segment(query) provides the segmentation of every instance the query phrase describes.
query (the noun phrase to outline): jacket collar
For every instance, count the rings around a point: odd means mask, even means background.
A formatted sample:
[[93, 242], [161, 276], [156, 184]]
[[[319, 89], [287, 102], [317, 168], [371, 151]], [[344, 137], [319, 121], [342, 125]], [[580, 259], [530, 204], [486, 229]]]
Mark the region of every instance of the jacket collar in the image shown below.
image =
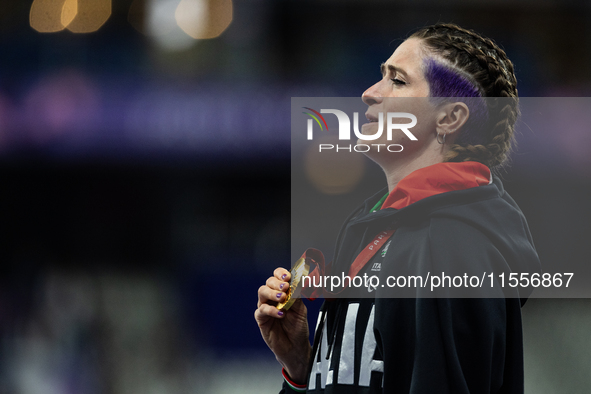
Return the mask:
[[425, 198], [451, 191], [463, 190], [492, 183], [492, 178], [490, 169], [482, 163], [471, 161], [465, 162], [449, 162], [439, 163], [426, 167], [414, 171], [401, 180], [389, 194], [387, 198], [382, 205], [381, 209], [390, 208], [401, 209]]

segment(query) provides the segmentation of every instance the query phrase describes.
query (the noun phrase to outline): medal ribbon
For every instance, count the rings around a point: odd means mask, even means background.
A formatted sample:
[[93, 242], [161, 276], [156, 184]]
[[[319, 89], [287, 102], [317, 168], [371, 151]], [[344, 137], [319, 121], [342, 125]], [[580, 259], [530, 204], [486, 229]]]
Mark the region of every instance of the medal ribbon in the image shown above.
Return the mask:
[[368, 244], [356, 258], [352, 264], [349, 271], [348, 276], [352, 278], [358, 274], [361, 270], [374, 256], [384, 243], [388, 241], [393, 234], [394, 234], [395, 230], [388, 230], [380, 233]]
[[[375, 255], [380, 249], [391, 237], [394, 234], [395, 230], [387, 230], [379, 233], [362, 251], [356, 258], [352, 264], [348, 273], [349, 278], [357, 275], [363, 268]], [[302, 256], [311, 267], [316, 266], [308, 276], [317, 278], [324, 275], [324, 255], [319, 251], [310, 247]], [[307, 298], [313, 300], [323, 295], [323, 289], [316, 289], [303, 287], [301, 295]]]

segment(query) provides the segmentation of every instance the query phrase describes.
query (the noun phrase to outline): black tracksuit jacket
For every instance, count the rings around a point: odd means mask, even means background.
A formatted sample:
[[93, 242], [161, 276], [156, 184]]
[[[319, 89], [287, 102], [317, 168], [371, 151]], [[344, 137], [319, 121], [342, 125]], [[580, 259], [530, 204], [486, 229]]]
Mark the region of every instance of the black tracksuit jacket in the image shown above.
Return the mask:
[[[392, 228], [396, 230], [393, 236], [369, 262], [359, 274], [378, 275], [383, 283], [388, 275], [424, 275], [428, 272], [442, 272], [482, 276], [484, 272], [494, 274], [496, 293], [486, 293], [487, 298], [429, 298], [429, 289], [413, 288], [415, 298], [395, 298], [384, 288], [370, 289], [374, 298], [340, 298], [324, 302], [317, 327], [308, 383], [307, 393], [344, 394], [360, 393], [465, 394], [515, 394], [524, 392], [523, 350], [521, 308], [531, 291], [526, 288], [509, 288], [505, 277], [505, 287], [501, 289], [496, 278], [499, 273], [540, 273], [540, 263], [524, 216], [514, 201], [504, 190], [500, 180], [496, 177], [491, 184], [470, 189], [447, 192], [426, 198], [399, 210], [390, 208], [369, 212], [385, 191], [378, 193], [369, 199], [347, 219], [339, 235], [331, 275], [346, 272], [357, 255], [381, 231]], [[285, 382], [281, 393], [294, 393]]]

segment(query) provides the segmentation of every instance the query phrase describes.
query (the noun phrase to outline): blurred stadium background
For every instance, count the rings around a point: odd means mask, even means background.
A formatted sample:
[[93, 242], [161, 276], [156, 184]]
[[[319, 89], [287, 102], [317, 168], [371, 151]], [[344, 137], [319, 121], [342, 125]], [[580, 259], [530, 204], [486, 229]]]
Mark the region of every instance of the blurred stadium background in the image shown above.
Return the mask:
[[[379, 66], [411, 30], [438, 21], [452, 21], [496, 39], [516, 65], [520, 96], [581, 97], [591, 94], [591, 5], [588, 1], [528, 0], [464, 1], [306, 0], [5, 0], [0, 7], [0, 393], [34, 394], [73, 393], [278, 393], [281, 382], [280, 369], [260, 338], [253, 317], [257, 289], [277, 265], [290, 265], [290, 96], [358, 96], [379, 77]], [[571, 129], [563, 122], [561, 128], [523, 130], [518, 137], [519, 149], [504, 177], [506, 186], [527, 215], [542, 260], [588, 265], [590, 254], [591, 136], [585, 123]], [[588, 393], [591, 386], [591, 302], [584, 300], [530, 300], [524, 309], [527, 393]], [[368, 194], [361, 181], [352, 186], [351, 201]], [[328, 249], [336, 233], [314, 241]], [[319, 301], [310, 305], [311, 312], [318, 309]], [[306, 178], [305, 171], [291, 175]]]

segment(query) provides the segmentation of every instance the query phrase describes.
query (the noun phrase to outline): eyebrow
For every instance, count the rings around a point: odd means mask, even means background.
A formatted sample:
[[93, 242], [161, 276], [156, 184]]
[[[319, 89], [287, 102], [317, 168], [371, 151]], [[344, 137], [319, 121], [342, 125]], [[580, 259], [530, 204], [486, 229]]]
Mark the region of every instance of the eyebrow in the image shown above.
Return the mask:
[[397, 72], [402, 74], [407, 77], [407, 73], [403, 70], [402, 69], [389, 64], [387, 65], [384, 63], [383, 62], [380, 66], [380, 71], [381, 69], [382, 76], [386, 75], [387, 71], [391, 73], [397, 73]]

